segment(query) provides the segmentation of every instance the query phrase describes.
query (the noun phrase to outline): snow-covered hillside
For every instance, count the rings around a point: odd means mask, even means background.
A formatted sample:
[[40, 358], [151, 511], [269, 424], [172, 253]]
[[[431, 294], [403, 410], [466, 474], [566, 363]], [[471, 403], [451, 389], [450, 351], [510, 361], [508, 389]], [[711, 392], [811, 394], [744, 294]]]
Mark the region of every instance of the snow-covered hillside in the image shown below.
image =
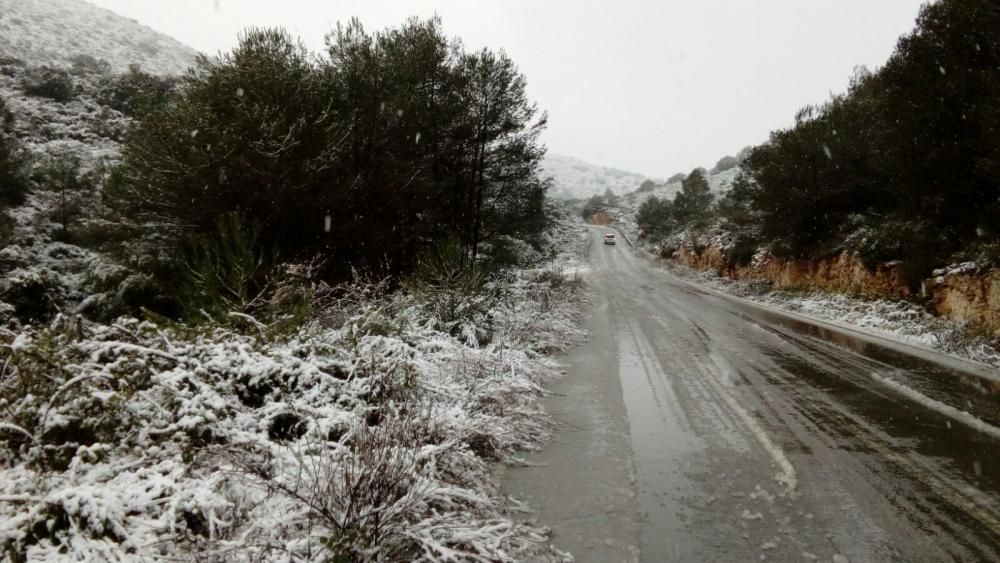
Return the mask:
[[[608, 209], [608, 213], [612, 220], [627, 232], [632, 233], [636, 232], [638, 228], [636, 217], [639, 207], [648, 199], [654, 196], [661, 199], [673, 200], [676, 195], [682, 188], [681, 179], [660, 184], [651, 190], [631, 190], [618, 200], [617, 206]], [[724, 171], [714, 172], [706, 170], [706, 178], [716, 201], [720, 200], [732, 187], [734, 181], [739, 171], [739, 166]]]
[[[739, 170], [738, 167], [715, 173], [709, 171], [705, 173], [712, 193], [718, 198], [728, 192]], [[673, 199], [676, 194], [681, 191], [682, 185], [681, 180], [677, 180], [656, 186], [653, 190], [629, 194], [629, 199], [633, 199], [639, 203], [646, 200], [649, 196], [655, 196], [662, 199]]]
[[609, 189], [618, 196], [637, 189], [648, 178], [642, 175], [617, 169], [591, 164], [576, 158], [561, 155], [547, 154], [542, 164], [543, 176], [552, 178], [553, 186], [549, 195], [561, 199], [580, 199], [603, 193]]
[[196, 55], [194, 50], [171, 38], [129, 19], [81, 0], [0, 0], [0, 57], [16, 58], [35, 65], [44, 64], [66, 65], [72, 57], [83, 55], [105, 60], [117, 71], [125, 71], [130, 64], [137, 64], [148, 72], [155, 74], [181, 74], [192, 64]]

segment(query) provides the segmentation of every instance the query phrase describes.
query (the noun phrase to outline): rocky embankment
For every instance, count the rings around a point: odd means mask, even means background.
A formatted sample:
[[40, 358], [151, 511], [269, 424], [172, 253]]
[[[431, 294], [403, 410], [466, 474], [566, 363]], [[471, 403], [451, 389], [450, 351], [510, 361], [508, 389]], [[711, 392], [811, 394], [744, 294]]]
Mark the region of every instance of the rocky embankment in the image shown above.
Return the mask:
[[896, 265], [889, 263], [870, 270], [857, 255], [846, 253], [820, 260], [785, 259], [759, 253], [748, 265], [740, 266], [730, 263], [720, 248], [713, 246], [697, 249], [691, 245], [683, 245], [669, 256], [678, 262], [694, 269], [713, 270], [728, 278], [747, 281], [766, 281], [779, 289], [832, 291], [876, 298], [905, 299], [918, 299], [926, 302], [930, 311], [939, 316], [950, 320], [969, 323], [982, 329], [994, 337], [1000, 337], [1000, 270], [980, 271], [972, 264], [963, 264], [934, 272], [934, 276], [924, 281], [919, 292], [912, 291]]

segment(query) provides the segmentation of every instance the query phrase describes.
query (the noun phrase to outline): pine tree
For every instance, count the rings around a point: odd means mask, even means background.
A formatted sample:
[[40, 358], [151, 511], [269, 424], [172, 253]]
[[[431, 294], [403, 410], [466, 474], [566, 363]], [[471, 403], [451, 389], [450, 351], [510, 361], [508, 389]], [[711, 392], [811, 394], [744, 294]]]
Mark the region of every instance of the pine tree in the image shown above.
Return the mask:
[[668, 235], [677, 227], [677, 222], [674, 217], [674, 205], [670, 200], [657, 198], [656, 196], [649, 196], [639, 207], [636, 220], [640, 227], [654, 237], [660, 237]]
[[24, 173], [24, 165], [13, 129], [14, 115], [7, 110], [5, 100], [0, 97], [0, 244], [6, 245], [13, 233], [14, 227], [14, 222], [7, 213], [7, 208], [18, 205], [24, 202], [28, 188]]
[[694, 226], [703, 226], [707, 223], [714, 198], [703, 170], [699, 168], [692, 171], [682, 182], [682, 190], [676, 194], [673, 205], [673, 217], [681, 224], [690, 224]]
[[0, 97], [0, 208], [22, 204], [28, 189], [24, 176], [23, 159], [20, 154], [18, 141], [14, 132], [14, 115], [7, 109], [5, 100]]

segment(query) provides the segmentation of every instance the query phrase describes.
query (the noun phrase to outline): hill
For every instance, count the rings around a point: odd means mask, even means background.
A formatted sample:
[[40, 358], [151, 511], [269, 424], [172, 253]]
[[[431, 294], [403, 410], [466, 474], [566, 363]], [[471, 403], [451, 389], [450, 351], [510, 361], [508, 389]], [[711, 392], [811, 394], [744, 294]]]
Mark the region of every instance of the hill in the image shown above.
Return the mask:
[[[674, 179], [670, 181], [656, 185], [653, 189], [640, 191], [631, 189], [626, 195], [626, 199], [641, 203], [651, 196], [655, 196], [662, 199], [673, 199], [682, 188], [681, 179]], [[734, 180], [739, 171], [738, 166], [722, 171], [715, 171], [707, 170], [705, 175], [711, 190], [717, 199], [725, 195], [731, 188]]]
[[18, 59], [33, 65], [50, 64], [64, 66], [83, 55], [106, 61], [114, 71], [124, 71], [132, 64], [137, 64], [146, 71], [155, 74], [179, 74], [184, 72], [195, 59], [196, 51], [172, 38], [132, 20], [81, 0], [0, 0], [0, 56]]
[[548, 154], [542, 162], [543, 176], [552, 178], [554, 184], [549, 194], [556, 199], [581, 199], [600, 194], [609, 189], [616, 195], [622, 195], [636, 189], [648, 178], [643, 175], [618, 169], [591, 164], [576, 158], [560, 155]]

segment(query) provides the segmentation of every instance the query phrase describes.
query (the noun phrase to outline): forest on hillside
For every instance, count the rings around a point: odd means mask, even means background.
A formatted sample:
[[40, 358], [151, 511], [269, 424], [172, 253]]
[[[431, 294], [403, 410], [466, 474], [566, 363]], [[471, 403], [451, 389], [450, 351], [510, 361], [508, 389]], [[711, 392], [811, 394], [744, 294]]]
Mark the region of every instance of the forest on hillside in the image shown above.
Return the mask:
[[986, 0], [944, 0], [923, 6], [913, 31], [901, 38], [884, 67], [874, 71], [858, 68], [846, 93], [798, 111], [793, 127], [774, 131], [768, 141], [740, 155], [740, 172], [731, 191], [719, 201], [702, 200], [701, 170], [690, 173], [677, 200], [648, 199], [639, 209], [638, 222], [658, 237], [715, 226], [735, 240], [729, 249], [733, 263], [746, 263], [761, 246], [778, 256], [820, 258], [846, 251], [856, 252], [870, 265], [899, 260], [905, 277], [915, 286], [935, 268], [957, 261], [974, 261], [984, 268], [1000, 264], [1000, 4]]

